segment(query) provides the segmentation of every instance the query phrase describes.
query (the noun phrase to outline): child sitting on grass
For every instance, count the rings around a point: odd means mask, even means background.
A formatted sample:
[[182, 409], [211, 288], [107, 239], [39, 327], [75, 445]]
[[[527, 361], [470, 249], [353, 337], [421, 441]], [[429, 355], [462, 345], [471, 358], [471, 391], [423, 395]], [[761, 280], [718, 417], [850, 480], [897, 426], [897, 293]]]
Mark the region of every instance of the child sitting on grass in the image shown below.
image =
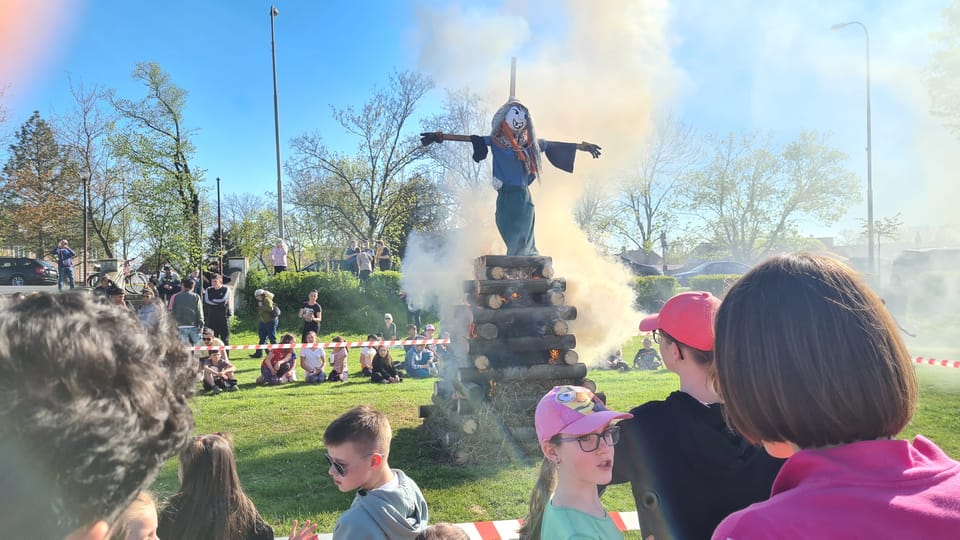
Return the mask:
[[[361, 374], [368, 377], [372, 375], [373, 371], [372, 361], [377, 351], [377, 345], [370, 345], [362, 348], [361, 347], [359, 359], [361, 368]], [[367, 342], [374, 342], [382, 339], [375, 335], [371, 334], [367, 336]]]
[[222, 390], [235, 391], [239, 389], [238, 382], [234, 376], [236, 369], [234, 365], [224, 357], [223, 351], [214, 349], [208, 351], [209, 355], [207, 359], [201, 360], [201, 367], [203, 374], [203, 379], [202, 383], [205, 391], [212, 391], [213, 394], [219, 394]]
[[[346, 382], [348, 377], [348, 365], [347, 360], [349, 352], [349, 348], [345, 346], [335, 346], [331, 355], [331, 362], [332, 370], [328, 378], [328, 382]], [[344, 341], [342, 337], [338, 335], [332, 341], [340, 344]]]
[[[326, 381], [326, 374], [324, 370], [326, 363], [326, 357], [324, 349], [320, 347], [313, 348], [305, 347], [301, 351], [301, 360], [300, 364], [305, 372], [305, 381], [308, 383], [317, 383]], [[313, 331], [307, 331], [305, 338], [305, 343], [317, 343], [317, 334]]]
[[367, 405], [351, 409], [333, 421], [326, 429], [323, 436], [326, 451], [324, 455], [329, 464], [328, 472], [341, 492], [358, 491], [351, 505], [337, 520], [333, 534], [334, 540], [379, 539], [412, 540], [428, 526], [428, 506], [417, 484], [400, 470], [390, 468], [388, 462], [392, 432], [388, 419], [380, 412]]
[[[261, 375], [257, 380], [257, 384], [263, 384], [274, 385], [296, 380], [295, 373], [291, 374], [294, 370], [296, 355], [295, 351], [291, 348], [284, 349], [278, 348], [270, 351], [261, 364]], [[281, 339], [280, 344], [293, 344], [296, 338], [291, 334], [287, 333]]]

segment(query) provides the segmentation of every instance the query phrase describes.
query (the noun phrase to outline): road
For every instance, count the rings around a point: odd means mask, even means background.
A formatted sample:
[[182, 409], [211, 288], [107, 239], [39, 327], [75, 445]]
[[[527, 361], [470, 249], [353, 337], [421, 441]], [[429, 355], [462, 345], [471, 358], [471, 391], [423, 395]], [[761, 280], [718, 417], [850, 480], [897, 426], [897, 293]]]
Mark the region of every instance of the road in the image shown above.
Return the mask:
[[22, 292], [26, 294], [33, 292], [46, 292], [53, 293], [57, 292], [57, 284], [52, 285], [35, 285], [13, 286], [6, 285], [4, 286], [0, 286], [0, 295], [9, 295], [18, 292]]

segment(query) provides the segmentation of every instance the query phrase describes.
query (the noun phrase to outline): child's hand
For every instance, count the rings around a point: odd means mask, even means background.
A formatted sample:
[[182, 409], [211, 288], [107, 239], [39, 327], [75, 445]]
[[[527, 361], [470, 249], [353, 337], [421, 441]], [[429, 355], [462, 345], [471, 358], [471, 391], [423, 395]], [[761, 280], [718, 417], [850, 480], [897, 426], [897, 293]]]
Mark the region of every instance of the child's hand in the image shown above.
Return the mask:
[[309, 520], [306, 520], [303, 524], [303, 528], [298, 531], [299, 522], [295, 519], [292, 524], [290, 534], [288, 538], [291, 540], [316, 540], [320, 537], [315, 533], [317, 526]]

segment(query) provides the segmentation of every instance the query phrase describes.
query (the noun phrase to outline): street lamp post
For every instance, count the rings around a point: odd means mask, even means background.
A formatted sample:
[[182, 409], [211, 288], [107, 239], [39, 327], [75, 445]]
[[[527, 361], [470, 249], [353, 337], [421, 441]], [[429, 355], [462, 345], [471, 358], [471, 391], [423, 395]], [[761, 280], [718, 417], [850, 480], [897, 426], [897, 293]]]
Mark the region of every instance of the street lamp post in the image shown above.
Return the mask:
[[275, 130], [276, 160], [277, 184], [277, 194], [278, 230], [280, 238], [285, 238], [283, 216], [283, 192], [281, 174], [280, 138], [279, 125], [278, 96], [276, 57], [274, 19], [279, 14], [279, 10], [275, 7], [271, 6], [270, 16], [271, 24], [271, 41], [273, 72], [274, 108]]
[[865, 25], [857, 20], [851, 22], [835, 24], [831, 29], [836, 30], [852, 25], [859, 26], [865, 34], [866, 68], [866, 128], [867, 144], [866, 148], [867, 156], [867, 224], [869, 269], [871, 274], [877, 273], [875, 247], [875, 227], [873, 213], [872, 166], [872, 141], [871, 118], [870, 71], [870, 56], [869, 33]]
[[83, 266], [82, 279], [81, 284], [86, 284], [88, 268], [88, 226], [89, 204], [89, 184], [91, 172], [88, 170], [81, 171], [83, 186], [83, 255], [82, 260]]

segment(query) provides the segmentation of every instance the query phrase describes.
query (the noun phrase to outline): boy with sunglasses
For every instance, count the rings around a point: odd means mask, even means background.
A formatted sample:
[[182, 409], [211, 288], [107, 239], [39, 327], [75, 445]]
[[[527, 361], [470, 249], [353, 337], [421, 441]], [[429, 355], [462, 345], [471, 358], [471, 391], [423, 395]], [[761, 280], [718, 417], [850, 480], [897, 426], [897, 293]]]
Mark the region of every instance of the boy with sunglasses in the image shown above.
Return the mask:
[[367, 405], [362, 405], [348, 411], [333, 421], [324, 432], [325, 457], [329, 464], [328, 472], [341, 492], [357, 490], [357, 494], [348, 510], [341, 515], [336, 524], [333, 534], [334, 540], [378, 540], [413, 539], [428, 526], [428, 507], [417, 484], [400, 470], [390, 468], [388, 461], [392, 432], [388, 419], [380, 412]]
[[713, 323], [721, 301], [708, 292], [691, 291], [674, 296], [666, 302], [660, 312], [642, 319], [639, 327], [642, 332], [651, 332], [659, 345], [665, 368], [679, 375], [680, 388], [662, 401], [652, 401], [632, 409], [633, 418], [622, 422], [620, 447], [615, 456], [611, 484], [630, 482], [637, 509], [643, 539], [653, 535], [657, 540], [710, 538], [714, 529], [727, 515], [769, 497], [772, 484], [783, 462], [768, 455], [760, 448], [751, 444], [727, 426], [715, 384]]

